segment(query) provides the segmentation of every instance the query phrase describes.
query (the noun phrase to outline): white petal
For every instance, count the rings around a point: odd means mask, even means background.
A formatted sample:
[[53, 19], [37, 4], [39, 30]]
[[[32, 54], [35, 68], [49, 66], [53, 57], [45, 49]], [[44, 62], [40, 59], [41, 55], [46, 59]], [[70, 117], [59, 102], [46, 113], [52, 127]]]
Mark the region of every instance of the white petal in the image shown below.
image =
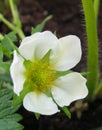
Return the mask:
[[22, 91], [24, 82], [25, 80], [24, 74], [25, 68], [23, 64], [24, 60], [15, 50], [14, 52], [14, 56], [13, 61], [10, 68], [11, 77], [13, 81], [14, 87], [14, 91], [18, 96], [21, 91]]
[[61, 107], [70, 105], [70, 103], [78, 99], [82, 99], [86, 97], [88, 93], [88, 90], [86, 86], [86, 80], [83, 76], [82, 77], [80, 73], [72, 72], [74, 73], [71, 73], [65, 76], [58, 78], [55, 82], [55, 87], [52, 88], [52, 94], [54, 99], [59, 106], [61, 106]]
[[22, 42], [19, 48], [19, 52], [23, 55], [22, 56], [29, 60], [34, 60], [34, 58], [41, 59], [49, 50], [55, 46], [58, 40], [54, 34], [53, 34], [49, 31], [45, 31], [41, 33], [39, 32], [34, 34], [30, 36], [25, 38]]
[[59, 111], [56, 104], [54, 103], [51, 97], [49, 97], [42, 93], [38, 93], [40, 94], [33, 92], [28, 93], [24, 98], [23, 103], [23, 104], [25, 108], [29, 111], [37, 113], [44, 115], [51, 115], [56, 113], [59, 112]]
[[60, 71], [64, 71], [72, 68], [80, 61], [82, 52], [81, 49], [80, 40], [77, 36], [71, 35], [64, 37], [59, 39], [59, 42], [55, 49], [54, 48], [51, 54], [51, 58], [50, 56], [51, 60], [51, 64], [55, 67], [52, 67], [56, 70]]

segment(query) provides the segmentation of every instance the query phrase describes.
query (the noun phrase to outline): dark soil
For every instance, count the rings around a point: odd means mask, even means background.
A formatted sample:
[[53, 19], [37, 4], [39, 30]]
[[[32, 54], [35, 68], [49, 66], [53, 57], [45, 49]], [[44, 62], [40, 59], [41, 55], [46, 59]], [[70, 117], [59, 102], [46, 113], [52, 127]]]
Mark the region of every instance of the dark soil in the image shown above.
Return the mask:
[[[101, 105], [102, 101], [100, 100], [96, 100], [98, 101], [94, 101], [94, 103], [90, 103], [87, 109], [82, 112], [82, 115], [79, 119], [77, 116], [76, 112], [73, 112], [72, 115], [71, 119], [70, 119], [67, 117], [66, 116], [63, 112], [58, 113], [52, 116], [41, 116], [39, 120], [36, 120], [35, 116], [33, 115], [35, 114], [30, 113], [25, 110], [24, 109], [23, 107], [21, 108], [20, 113], [23, 114], [23, 118], [24, 118], [22, 122], [21, 122], [25, 127], [25, 129], [23, 130], [94, 130], [96, 128], [101, 126], [102, 128], [102, 103]], [[100, 130], [102, 130], [101, 128]]]
[[[84, 71], [87, 69], [86, 68], [87, 46], [86, 41], [85, 27], [83, 13], [82, 9], [81, 0], [53, 0], [19, 0], [18, 8], [19, 10], [21, 20], [23, 25], [23, 29], [26, 35], [30, 35], [31, 29], [33, 27], [40, 23], [45, 17], [51, 14], [53, 15], [53, 17], [46, 25], [44, 29], [45, 30], [51, 30], [52, 32], [56, 31], [57, 32], [57, 36], [60, 37], [67, 35], [73, 34], [79, 36], [82, 42], [82, 46], [83, 54], [82, 58], [80, 62], [74, 69], [76, 71]], [[87, 109], [82, 112], [82, 114], [81, 118], [77, 118], [76, 113], [77, 112], [72, 112], [72, 118], [70, 119], [67, 118], [63, 112], [62, 114], [62, 112], [52, 116], [41, 116], [39, 120], [36, 120], [34, 114], [30, 113], [27, 111], [22, 107], [20, 110], [20, 112], [23, 116], [24, 117], [21, 123], [25, 126], [24, 130], [92, 130], [95, 128], [102, 126], [102, 100], [97, 100], [92, 103], [89, 103], [89, 105]], [[99, 39], [100, 43], [102, 42], [102, 1], [99, 16], [98, 27]], [[9, 30], [6, 26], [1, 23], [0, 24], [1, 32], [4, 34], [8, 32], [9, 32]], [[100, 71], [102, 72], [102, 45], [100, 44]], [[5, 16], [11, 21], [11, 17], [10, 12], [6, 11]]]

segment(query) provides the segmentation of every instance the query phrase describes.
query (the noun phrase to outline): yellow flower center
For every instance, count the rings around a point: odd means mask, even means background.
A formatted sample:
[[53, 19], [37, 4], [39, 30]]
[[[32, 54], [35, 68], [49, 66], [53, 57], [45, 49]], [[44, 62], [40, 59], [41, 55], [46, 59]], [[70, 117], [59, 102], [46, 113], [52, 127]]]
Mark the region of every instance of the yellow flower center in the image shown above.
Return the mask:
[[53, 82], [55, 79], [55, 77], [56, 71], [52, 70], [50, 65], [47, 63], [43, 61], [33, 61], [35, 62], [31, 62], [27, 68], [25, 74], [26, 78], [29, 83], [29, 85], [32, 86], [30, 87], [35, 89], [33, 90], [39, 92], [43, 92], [45, 93], [51, 89]]

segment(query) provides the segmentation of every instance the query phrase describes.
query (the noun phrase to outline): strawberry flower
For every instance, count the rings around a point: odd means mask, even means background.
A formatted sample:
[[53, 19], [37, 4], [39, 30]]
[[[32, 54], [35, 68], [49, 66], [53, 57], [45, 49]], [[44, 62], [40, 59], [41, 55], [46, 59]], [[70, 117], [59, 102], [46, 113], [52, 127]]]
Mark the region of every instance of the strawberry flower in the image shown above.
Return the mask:
[[14, 56], [13, 61], [10, 68], [10, 71], [14, 86], [14, 92], [19, 96], [24, 91], [26, 91], [26, 94], [24, 95], [23, 104], [25, 108], [29, 111], [37, 113], [44, 115], [51, 115], [56, 113], [60, 111], [58, 107], [62, 107], [70, 105], [70, 103], [76, 100], [85, 98], [87, 96], [88, 92], [86, 85], [86, 80], [81, 74], [77, 72], [73, 72], [59, 76], [58, 77], [58, 73], [65, 72], [71, 69], [80, 61], [82, 53], [81, 49], [80, 40], [77, 36], [71, 35], [63, 37], [59, 39], [53, 34], [49, 31], [45, 31], [43, 32], [39, 32], [25, 38], [24, 39], [21, 43], [20, 47], [18, 49], [18, 53], [15, 49], [14, 54]]

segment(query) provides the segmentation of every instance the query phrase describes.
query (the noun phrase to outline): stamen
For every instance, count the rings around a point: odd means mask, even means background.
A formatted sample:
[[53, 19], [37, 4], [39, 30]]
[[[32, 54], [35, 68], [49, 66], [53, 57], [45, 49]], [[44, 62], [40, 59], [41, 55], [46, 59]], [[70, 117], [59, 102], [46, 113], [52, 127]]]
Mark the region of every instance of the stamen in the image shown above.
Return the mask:
[[56, 71], [54, 70], [52, 70], [50, 65], [43, 61], [35, 61], [34, 63], [33, 61], [27, 69], [25, 73], [26, 79], [28, 79], [28, 81], [31, 86], [31, 88], [33, 87], [35, 92], [40, 92], [47, 93], [45, 92], [49, 89], [51, 89], [54, 79], [55, 81], [55, 77]]

